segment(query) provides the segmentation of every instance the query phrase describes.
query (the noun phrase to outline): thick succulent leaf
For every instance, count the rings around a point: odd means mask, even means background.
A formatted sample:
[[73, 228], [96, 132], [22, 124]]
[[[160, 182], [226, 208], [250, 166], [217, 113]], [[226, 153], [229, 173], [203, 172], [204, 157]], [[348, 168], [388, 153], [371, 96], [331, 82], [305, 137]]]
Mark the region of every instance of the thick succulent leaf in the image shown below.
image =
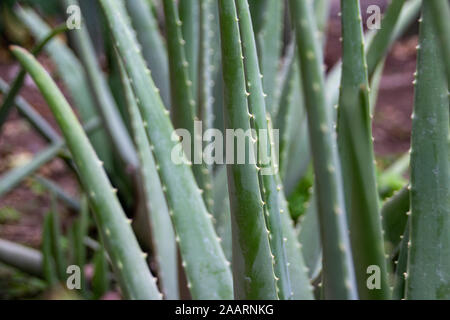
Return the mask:
[[321, 45], [316, 36], [316, 22], [309, 2], [301, 0], [290, 0], [290, 7], [295, 25], [299, 55], [308, 121], [309, 132], [315, 173], [319, 218], [321, 227], [321, 236], [323, 247], [323, 260], [324, 294], [327, 299], [356, 299], [357, 295], [350, 243], [348, 235], [348, 229], [340, 165], [331, 115], [328, 109], [324, 88], [324, 79], [322, 63]]
[[[353, 257], [360, 299], [387, 299], [391, 296], [387, 276], [387, 269], [384, 250], [381, 223], [379, 216], [378, 193], [376, 184], [371, 120], [369, 96], [369, 87], [362, 27], [359, 0], [341, 0], [342, 19], [343, 51], [341, 89], [339, 102], [337, 128], [339, 152], [341, 162], [347, 212], [348, 216]], [[373, 266], [379, 267], [380, 287], [372, 289], [367, 285], [368, 271]]]
[[232, 282], [229, 264], [224, 255], [216, 235], [210, 215], [207, 211], [202, 198], [202, 193], [197, 186], [192, 171], [185, 158], [181, 157], [179, 164], [175, 163], [173, 156], [173, 151], [181, 151], [181, 145], [174, 132], [173, 126], [152, 79], [138, 48], [136, 39], [126, 19], [121, 14], [122, 1], [101, 0], [102, 7], [108, 19], [110, 29], [117, 43], [117, 48], [131, 83], [153, 152], [167, 201], [172, 214], [172, 219], [175, 229], [191, 294], [194, 299], [229, 299], [233, 298], [232, 289]]
[[[245, 138], [245, 163], [237, 164], [237, 158], [234, 154], [233, 164], [227, 165], [233, 239], [233, 275], [235, 295], [235, 299], [276, 299], [278, 296], [276, 291], [275, 278], [273, 267], [273, 258], [268, 239], [268, 232], [264, 218], [264, 203], [261, 197], [257, 166], [250, 163], [250, 159], [255, 159], [253, 144], [253, 138], [251, 134]], [[250, 115], [247, 102], [247, 95], [240, 35], [236, 7], [234, 1], [220, 0], [219, 4], [222, 50], [222, 65], [224, 81], [225, 128], [237, 130], [239, 129], [246, 133], [250, 132]], [[235, 135], [231, 137], [236, 145], [237, 139]]]
[[434, 17], [431, 8], [431, 1], [424, 1], [420, 27], [417, 74], [415, 89], [415, 99], [413, 115], [411, 150], [411, 221], [410, 244], [406, 285], [406, 295], [408, 299], [450, 299], [450, 225], [450, 169], [448, 141], [449, 131], [449, 106], [448, 87], [445, 75], [445, 68], [440, 53], [437, 33], [432, 25]]
[[35, 58], [23, 49], [14, 46], [12, 50], [16, 57], [31, 76], [46, 100], [61, 129], [78, 170], [80, 179], [84, 188], [89, 195], [89, 200], [94, 212], [99, 230], [105, 243], [123, 293], [126, 297], [134, 299], [161, 299], [160, 294], [156, 286], [156, 280], [152, 277], [130, 225], [115, 193], [103, 169], [102, 165], [70, 106], [53, 80]]

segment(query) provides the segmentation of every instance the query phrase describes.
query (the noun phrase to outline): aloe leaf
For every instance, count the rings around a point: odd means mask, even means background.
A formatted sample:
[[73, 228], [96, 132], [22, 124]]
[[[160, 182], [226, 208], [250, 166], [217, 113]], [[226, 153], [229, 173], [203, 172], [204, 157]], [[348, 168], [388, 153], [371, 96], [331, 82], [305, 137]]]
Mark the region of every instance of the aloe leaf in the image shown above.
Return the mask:
[[400, 300], [405, 299], [405, 293], [406, 285], [405, 287], [407, 272], [408, 255], [410, 236], [410, 224], [408, 220], [404, 232], [401, 237], [401, 244], [398, 257], [396, 263], [395, 261], [396, 267], [395, 276], [394, 280], [393, 299]]
[[309, 140], [306, 115], [303, 92], [297, 88], [301, 88], [299, 67], [298, 66], [298, 58], [295, 47], [295, 41], [289, 44], [284, 60], [284, 65], [281, 69], [279, 79], [280, 87], [275, 99], [278, 106], [274, 111], [276, 115], [273, 117], [274, 121], [274, 127], [279, 129], [279, 155], [278, 160], [280, 169], [279, 170], [283, 183], [285, 194], [290, 194], [304, 175], [311, 161], [310, 155]]
[[161, 97], [166, 107], [170, 108], [170, 90], [167, 51], [165, 44], [165, 41], [160, 33], [158, 26], [158, 22], [152, 11], [151, 5], [153, 4], [154, 0], [135, 0], [131, 1], [125, 1], [126, 6], [136, 33], [137, 38], [142, 47], [142, 53], [155, 80], [155, 84], [160, 90]]
[[29, 274], [36, 276], [40, 278], [43, 277], [43, 258], [41, 253], [37, 250], [15, 243], [6, 240], [0, 239], [0, 261], [3, 263], [18, 269]]
[[286, 61], [282, 73], [280, 82], [282, 83], [279, 95], [278, 107], [275, 109], [276, 115], [273, 117], [274, 121], [274, 127], [280, 131], [279, 152], [279, 158], [278, 160], [280, 168], [280, 176], [284, 178], [286, 172], [287, 162], [290, 158], [288, 155], [291, 135], [290, 134], [292, 121], [289, 121], [291, 116], [291, 111], [294, 107], [294, 94], [299, 90], [295, 90], [300, 86], [296, 82], [298, 74], [298, 67], [296, 63], [297, 59], [295, 52], [294, 46], [290, 46], [285, 59]]
[[189, 78], [192, 82], [192, 90], [195, 94], [197, 92], [198, 76], [199, 50], [199, 37], [198, 35], [200, 31], [200, 1], [196, 0], [185, 0], [179, 2], [178, 6], [180, 22], [182, 22], [181, 29], [183, 38], [185, 41], [185, 51], [186, 59], [189, 64], [188, 68]]
[[292, 293], [292, 299], [297, 300], [310, 300], [314, 299], [313, 294], [313, 289], [310, 283], [308, 275], [308, 271], [302, 251], [302, 247], [297, 238], [297, 235], [293, 223], [289, 214], [289, 210], [285, 198], [281, 195], [280, 200], [283, 212], [281, 215], [282, 230], [285, 237], [285, 243], [287, 255], [289, 276], [290, 278]]
[[126, 6], [134, 27], [136, 30], [136, 35], [142, 47], [142, 53], [149, 68], [152, 72], [155, 84], [160, 90], [161, 96], [166, 107], [170, 108], [170, 95], [169, 72], [169, 65], [167, 59], [167, 51], [165, 41], [158, 28], [158, 22], [152, 11], [151, 7], [154, 1], [140, 0], [134, 0], [132, 1], [125, 1]]
[[316, 18], [317, 26], [317, 28], [319, 32], [322, 43], [325, 43], [326, 38], [327, 34], [327, 27], [328, 19], [330, 11], [331, 1], [329, 0], [315, 0], [314, 3], [314, 10]]
[[305, 214], [298, 225], [297, 229], [298, 231], [298, 240], [301, 245], [303, 255], [305, 263], [309, 271], [309, 276], [311, 280], [317, 277], [321, 269], [322, 251], [320, 236], [319, 221], [315, 193], [311, 197]]
[[357, 296], [350, 243], [347, 232], [348, 228], [338, 153], [334, 136], [331, 115], [328, 111], [324, 88], [324, 77], [322, 67], [322, 58], [320, 44], [316, 36], [316, 22], [309, 2], [301, 0], [291, 0], [290, 5], [297, 36], [297, 42], [299, 53], [299, 62], [301, 66], [304, 91], [312, 153], [316, 180], [319, 218], [321, 227], [321, 238], [323, 246], [323, 260], [324, 292], [326, 299], [356, 299]]
[[209, 173], [203, 159], [202, 151], [195, 146], [202, 143], [202, 136], [203, 132], [197, 132], [194, 126], [194, 119], [196, 119], [196, 102], [194, 96], [194, 85], [193, 81], [190, 77], [190, 64], [186, 56], [187, 42], [183, 37], [181, 28], [182, 24], [179, 18], [176, 3], [172, 0], [163, 0], [164, 10], [168, 35], [168, 44], [169, 66], [171, 85], [172, 117], [173, 123], [176, 129], [187, 130], [191, 136], [191, 145], [185, 144], [185, 152], [188, 158], [193, 164], [192, 168], [198, 185], [203, 193], [203, 198], [207, 204], [210, 202], [212, 189]]
[[81, 290], [86, 297], [87, 294], [87, 288], [85, 272], [86, 257], [87, 255], [86, 245], [84, 243], [84, 239], [88, 237], [89, 221], [89, 205], [87, 197], [83, 194], [81, 201], [79, 215], [72, 225], [71, 228], [71, 235], [73, 255], [73, 261], [76, 265], [80, 267], [81, 271]]
[[211, 216], [207, 211], [201, 195], [201, 191], [197, 188], [191, 169], [188, 165], [175, 163], [169, 150], [180, 150], [179, 139], [170, 139], [175, 137], [174, 130], [167, 112], [162, 103], [161, 99], [143, 59], [138, 50], [135, 38], [127, 21], [120, 13], [121, 1], [101, 0], [102, 7], [106, 15], [120, 55], [128, 75], [144, 122], [148, 139], [151, 144], [167, 200], [172, 213], [172, 219], [177, 237], [191, 293], [194, 299], [232, 299], [232, 282], [230, 269], [214, 230]]
[[[235, 299], [277, 299], [275, 278], [273, 266], [273, 258], [270, 248], [268, 237], [268, 232], [264, 219], [264, 203], [261, 197], [257, 166], [249, 162], [255, 158], [253, 147], [253, 139], [251, 134], [245, 138], [246, 154], [244, 164], [231, 164], [227, 165], [233, 241], [233, 273]], [[224, 83], [225, 129], [243, 130], [244, 134], [251, 131], [250, 120], [253, 116], [249, 113], [244, 69], [241, 46], [237, 13], [234, 1], [219, 0], [219, 9], [222, 50], [222, 64]], [[234, 134], [231, 138], [236, 145], [237, 138]], [[237, 163], [235, 155], [232, 163]]]
[[[257, 139], [256, 146], [258, 150], [256, 154], [259, 171], [259, 178], [262, 197], [264, 204], [264, 209], [267, 227], [270, 233], [269, 238], [270, 247], [275, 260], [274, 271], [277, 278], [276, 283], [280, 299], [286, 300], [292, 298], [292, 292], [288, 269], [288, 265], [280, 214], [282, 210], [278, 195], [280, 187], [275, 179], [278, 169], [275, 152], [270, 144], [270, 134], [268, 124], [268, 116], [266, 112], [266, 103], [265, 98], [259, 65], [256, 43], [253, 31], [249, 8], [247, 0], [235, 0], [239, 22], [241, 42], [242, 42], [243, 62], [245, 73], [247, 86], [246, 90], [249, 94], [248, 99], [248, 107], [253, 119], [253, 129], [255, 129]], [[261, 171], [267, 171], [271, 171], [266, 173]]]
[[57, 275], [60, 281], [63, 282], [66, 277], [66, 267], [67, 267], [62, 246], [62, 239], [61, 226], [55, 196], [51, 193], [51, 201], [50, 222], [51, 232], [52, 253], [54, 258]]
[[[283, 102], [282, 104], [282, 99], [286, 99], [287, 92], [290, 92], [290, 88], [292, 83], [294, 65], [297, 60], [296, 53], [296, 47], [295, 38], [293, 37], [286, 46], [286, 52], [282, 58], [280, 69], [278, 77], [278, 85], [275, 92], [274, 97], [275, 103], [272, 118], [274, 122], [274, 128], [281, 128], [285, 125], [283, 117], [286, 112], [287, 108]], [[285, 110], [283, 112], [279, 110]]]
[[52, 243], [53, 239], [52, 234], [52, 217], [49, 212], [44, 218], [41, 241], [42, 241], [41, 245], [43, 264], [43, 270], [44, 278], [49, 286], [54, 286], [57, 282], [57, 271], [52, 248], [53, 244]]
[[440, 41], [442, 56], [446, 70], [447, 74], [447, 83], [450, 83], [450, 35], [450, 6], [448, 1], [442, 0], [431, 0], [430, 4], [434, 19], [433, 18], [435, 29]]
[[214, 119], [213, 109], [214, 97], [213, 93], [214, 81], [214, 51], [215, 53], [214, 40], [215, 35], [213, 22], [214, 16], [215, 2], [212, 0], [200, 0], [200, 44], [198, 68], [199, 72], [197, 96], [198, 94], [198, 111], [199, 119], [203, 122], [204, 130], [212, 128]]
[[302, 89], [302, 82], [298, 62], [298, 56], [296, 56], [294, 68], [291, 80], [290, 88], [287, 94], [287, 109], [285, 115], [285, 125], [284, 132], [281, 130], [280, 159], [284, 159], [285, 163], [280, 162], [280, 173], [282, 173], [284, 189], [286, 194], [291, 194], [294, 189], [305, 174], [311, 162], [311, 154], [309, 141], [308, 126], [304, 97]]
[[266, 10], [264, 16], [264, 25], [259, 33], [255, 33], [259, 40], [259, 54], [260, 58], [261, 72], [264, 76], [263, 79], [264, 91], [267, 95], [266, 100], [266, 107], [268, 112], [273, 115], [276, 114], [272, 111], [276, 108], [275, 103], [275, 89], [277, 86], [278, 75], [282, 45], [282, 41], [284, 10], [284, 1], [276, 0], [267, 0]]
[[450, 232], [450, 169], [448, 141], [449, 131], [449, 109], [448, 86], [445, 78], [445, 68], [439, 50], [438, 36], [433, 26], [434, 15], [431, 9], [431, 1], [424, 1], [420, 28], [418, 56], [412, 131], [411, 152], [411, 227], [407, 277], [406, 282], [406, 295], [408, 299], [450, 299]]
[[263, 27], [265, 22], [265, 16], [268, 3], [269, 0], [248, 0], [251, 12], [253, 27], [255, 34], [259, 34], [259, 33]]
[[186, 41], [183, 37], [181, 28], [182, 23], [179, 18], [178, 9], [175, 1], [169, 0], [163, 0], [165, 18], [167, 31], [170, 80], [171, 86], [171, 94], [172, 106], [171, 110], [174, 127], [188, 130], [192, 134], [194, 131], [194, 120], [196, 109], [195, 101], [193, 96], [192, 81], [189, 72], [189, 62], [186, 57]]
[[[215, 4], [214, 0], [203, 0], [199, 2], [200, 10], [200, 44], [198, 62], [198, 82], [196, 94], [197, 94], [198, 111], [197, 113], [198, 117], [202, 122], [203, 130], [202, 135], [204, 136], [208, 129], [212, 129], [214, 120], [213, 105], [214, 101], [213, 90], [214, 83], [213, 79], [214, 75], [214, 66], [213, 62], [215, 49], [214, 44], [214, 24], [213, 24]], [[207, 170], [203, 177], [205, 186], [209, 185], [213, 188], [212, 183], [212, 166], [205, 164], [202, 170]], [[209, 194], [204, 196], [207, 208], [211, 211], [214, 205], [213, 194], [213, 190]]]
[[[20, 96], [17, 96], [14, 102], [20, 114], [24, 116], [41, 135], [49, 142], [55, 143], [61, 140], [61, 138], [59, 135], [43, 117], [24, 99]], [[0, 93], [4, 94], [10, 92], [10, 87], [4, 80], [0, 78]]]
[[405, 3], [405, 0], [395, 0], [397, 1], [392, 1], [382, 20], [381, 24], [381, 28], [377, 31], [367, 46], [367, 64], [370, 77], [376, 69], [377, 65], [383, 60], [386, 55], [390, 45], [395, 41], [395, 34], [393, 31], [398, 23], [401, 12]]
[[[212, 61], [213, 67], [212, 71], [213, 87], [213, 100], [212, 105], [213, 124], [212, 128], [216, 128], [222, 132], [224, 132], [223, 106], [223, 82], [222, 71], [221, 54], [220, 31], [220, 24], [216, 22], [212, 24], [212, 30], [214, 33], [212, 40], [211, 45], [213, 49], [212, 56], [213, 54]], [[212, 1], [212, 7], [213, 21], [218, 21], [219, 17], [218, 6], [218, 1]], [[220, 165], [213, 167], [215, 171]]]
[[281, 220], [287, 255], [288, 264], [288, 268], [292, 292], [292, 298], [295, 300], [313, 300], [313, 289], [310, 283], [308, 275], [308, 268], [304, 257], [303, 249], [297, 237], [296, 231], [289, 213], [288, 205], [282, 191], [278, 194], [282, 209]]
[[92, 279], [92, 283], [93, 299], [99, 299], [104, 296], [104, 295], [109, 289], [109, 282], [108, 263], [106, 257], [105, 251], [103, 247], [95, 252], [94, 259], [94, 274]]
[[[17, 96], [24, 83], [26, 72], [22, 69], [15, 78], [11, 87], [4, 98], [2, 103], [0, 107], [0, 133], [2, 128], [13, 106]], [[67, 31], [67, 27], [64, 24], [53, 29], [33, 48], [32, 53], [37, 56], [51, 40], [59, 34]]]
[[221, 244], [227, 259], [231, 261], [232, 257], [232, 238], [229, 194], [227, 180], [227, 170], [226, 166], [218, 168], [214, 178], [213, 189], [214, 203], [213, 212], [215, 223], [215, 229], [221, 240]]
[[409, 187], [405, 187], [386, 201], [381, 210], [382, 222], [384, 234], [386, 252], [391, 255], [401, 242], [401, 236], [403, 235], [408, 218], [408, 214], [410, 207], [410, 194]]
[[[377, 32], [383, 31], [378, 35], [369, 34], [366, 38], [366, 43], [370, 39], [374, 39], [373, 44], [369, 43], [367, 47], [366, 57], [367, 61], [371, 61], [370, 67], [368, 70], [369, 79], [372, 78], [374, 70], [384, 57], [381, 53], [386, 52], [392, 45], [408, 28], [417, 16], [423, 0], [411, 0], [405, 3], [395, 23], [391, 23], [396, 19], [395, 14], [389, 12], [395, 12], [399, 3], [405, 0], [391, 1], [391, 4], [387, 10], [386, 16], [389, 17], [389, 23], [382, 21], [383, 28]], [[342, 67], [341, 62], [338, 62], [329, 73], [326, 82], [326, 92], [330, 110], [338, 102], [339, 96], [339, 90]], [[379, 57], [377, 59], [373, 57]]]
[[[50, 56], [56, 67], [58, 73], [71, 96], [83, 122], [86, 123], [98, 117], [94, 101], [88, 86], [88, 83], [84, 69], [82, 65], [71, 50], [59, 39], [53, 39], [45, 48], [45, 52]], [[32, 33], [36, 39], [43, 39], [51, 29], [32, 9], [15, 6], [15, 13]], [[94, 135], [89, 138], [99, 156], [105, 163], [105, 168], [110, 169], [112, 166], [112, 155], [108, 138], [103, 131], [99, 131]]]
[[162, 291], [166, 298], [170, 300], [178, 300], [178, 290], [177, 250], [175, 236], [169, 212], [156, 165], [148, 140], [141, 115], [133, 92], [125, 71], [121, 65], [122, 80], [127, 102], [134, 138], [140, 161], [140, 173], [145, 194], [145, 205], [150, 223], [152, 237], [156, 253], [156, 260], [158, 264], [158, 270]]
[[52, 79], [39, 63], [25, 50], [18, 47], [13, 47], [12, 52], [31, 76], [40, 90], [52, 111], [62, 131], [77, 167], [82, 184], [89, 195], [89, 200], [94, 212], [99, 229], [106, 246], [123, 293], [126, 297], [134, 299], [161, 299], [156, 286], [156, 281], [150, 273], [142, 253], [121, 206], [97, 156], [76, 117], [66, 100]]
[[377, 67], [376, 67], [371, 79], [370, 80], [370, 90], [369, 94], [370, 108], [371, 114], [373, 115], [375, 111], [377, 102], [378, 102], [379, 90], [385, 66], [385, 59], [379, 63]]
[[[117, 105], [107, 83], [105, 76], [99, 66], [96, 56], [95, 50], [92, 43], [86, 26], [81, 26], [80, 30], [74, 29], [68, 34], [73, 38], [75, 47], [85, 68], [88, 80], [90, 85], [93, 90], [93, 95], [103, 120], [104, 124], [117, 152], [126, 166], [131, 170], [135, 170], [138, 165], [137, 155], [130, 137], [119, 113]], [[62, 0], [66, 7], [73, 5], [78, 5], [78, 0]]]
[[[371, 119], [369, 97], [369, 88], [366, 61], [364, 52], [363, 33], [359, 0], [342, 0], [341, 5], [342, 15], [343, 55], [341, 89], [339, 103], [337, 129], [339, 150], [343, 176], [346, 206], [350, 227], [350, 236], [355, 270], [358, 286], [358, 292], [361, 299], [388, 299], [390, 295], [390, 290], [387, 277], [387, 269], [384, 250], [381, 223], [379, 216], [378, 195], [375, 174]], [[377, 266], [380, 270], [380, 287], [373, 289], [367, 287], [367, 270], [372, 266]]]

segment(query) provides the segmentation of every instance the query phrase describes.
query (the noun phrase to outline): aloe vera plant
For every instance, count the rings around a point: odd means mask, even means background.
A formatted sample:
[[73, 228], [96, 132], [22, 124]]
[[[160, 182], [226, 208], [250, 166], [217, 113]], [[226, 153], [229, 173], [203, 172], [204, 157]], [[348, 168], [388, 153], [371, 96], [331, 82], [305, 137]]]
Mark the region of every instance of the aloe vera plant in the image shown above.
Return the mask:
[[[13, 84], [9, 90], [8, 93], [3, 102], [0, 109], [0, 130], [10, 112], [11, 107], [14, 105], [14, 101], [19, 91], [22, 86], [25, 79], [26, 74], [24, 70], [21, 70], [15, 79]], [[66, 25], [62, 25], [50, 31], [32, 51], [33, 55], [38, 55], [42, 51], [49, 41], [50, 41], [56, 36], [61, 33], [66, 31], [67, 29]]]
[[[191, 145], [186, 144], [185, 151], [193, 165], [193, 170], [197, 183], [202, 191], [209, 210], [212, 187], [210, 181], [209, 172], [205, 165], [197, 163], [198, 158], [202, 159], [201, 150], [196, 149], [196, 142], [200, 141], [203, 133], [195, 131], [194, 121], [197, 114], [197, 106], [194, 94], [196, 93], [196, 79], [192, 78], [193, 70], [197, 70], [197, 65], [198, 57], [193, 56], [190, 49], [186, 44], [182, 30], [183, 23], [179, 17], [178, 10], [174, 2], [170, 0], [163, 1], [168, 30], [168, 46], [169, 66], [171, 82], [172, 119], [175, 128], [187, 130], [191, 136]], [[193, 1], [187, 0], [182, 6], [195, 6]], [[193, 30], [185, 31], [185, 33], [189, 33], [192, 39]], [[189, 24], [195, 24], [195, 21], [189, 20]], [[198, 30], [191, 25], [189, 29]], [[199, 11], [192, 8], [191, 11]]]
[[95, 212], [98, 223], [103, 226], [101, 230], [103, 238], [108, 247], [115, 270], [125, 270], [119, 273], [123, 293], [130, 298], [139, 299], [159, 298], [159, 293], [156, 287], [156, 283], [144, 261], [145, 255], [141, 252], [124, 213], [116, 197], [115, 192], [102, 168], [102, 164], [93, 150], [83, 130], [66, 100], [51, 78], [33, 57], [23, 49], [17, 47], [12, 49], [17, 58], [33, 78], [51, 107], [67, 141], [68, 146], [71, 150], [82, 180], [89, 193], [90, 202]]
[[[146, 123], [146, 131], [153, 150], [165, 193], [172, 215], [175, 230], [183, 259], [183, 266], [187, 273], [189, 287], [194, 298], [201, 299], [224, 298], [232, 298], [231, 276], [229, 267], [214, 231], [211, 219], [212, 215], [208, 213], [202, 198], [202, 194], [196, 183], [189, 165], [184, 163], [178, 165], [173, 162], [167, 150], [172, 150], [177, 144], [171, 139], [173, 131], [167, 112], [162, 103], [161, 99], [137, 46], [129, 25], [119, 12], [124, 12], [120, 2], [105, 0], [101, 2], [109, 23], [114, 37], [117, 42], [117, 47], [127, 73], [132, 82], [131, 84], [136, 97], [141, 115]], [[199, 249], [202, 255], [195, 254]]]
[[146, 207], [149, 212], [158, 263], [161, 269], [159, 273], [161, 277], [163, 291], [169, 299], [178, 299], [178, 277], [176, 268], [177, 262], [177, 257], [175, 237], [170, 217], [169, 209], [165, 200], [161, 183], [158, 174], [157, 169], [148, 140], [140, 113], [137, 105], [136, 100], [125, 71], [121, 65], [123, 84], [125, 89], [130, 117], [132, 121], [133, 134], [135, 139], [141, 163], [142, 177], [144, 187], [146, 195]]
[[448, 36], [450, 29], [450, 21], [447, 19], [450, 14], [450, 7], [448, 2], [446, 1], [433, 0], [430, 5], [434, 18], [435, 16], [434, 23], [435, 31], [440, 42], [442, 58], [446, 69], [447, 77], [447, 82], [450, 83], [450, 40]]
[[[273, 266], [274, 262], [268, 238], [268, 231], [264, 217], [264, 202], [262, 198], [258, 178], [258, 167], [249, 163], [240, 165], [227, 165], [233, 239], [233, 248], [242, 248], [233, 252], [233, 275], [235, 295], [236, 299], [274, 299], [278, 297]], [[224, 73], [225, 111], [225, 127], [246, 131], [250, 130], [250, 115], [247, 100], [248, 93], [246, 87], [238, 20], [235, 2], [220, 0], [219, 5], [222, 46], [222, 60]], [[245, 158], [255, 158], [252, 146]], [[253, 145], [253, 136], [244, 143]], [[231, 138], [236, 142], [236, 136]], [[250, 255], [246, 252], [254, 252]]]
[[448, 143], [449, 129], [449, 113], [448, 84], [445, 80], [443, 62], [440, 56], [438, 37], [432, 23], [433, 17], [430, 1], [425, 1], [423, 5], [418, 52], [417, 74], [415, 85], [415, 98], [413, 118], [413, 129], [411, 145], [411, 193], [410, 197], [411, 211], [411, 223], [406, 284], [406, 296], [410, 299], [448, 299], [450, 294], [448, 289], [450, 261], [450, 236], [448, 231], [450, 227], [450, 168]]
[[[450, 152], [448, 84], [448, 2], [444, 0], [391, 0], [381, 21], [381, 29], [365, 32], [359, 0], [340, 0], [340, 16], [330, 18], [331, 0], [288, 0], [99, 0], [99, 13], [88, 11], [82, 2], [81, 14], [89, 19], [70, 31], [68, 26], [51, 28], [35, 7], [14, 6], [13, 11], [38, 42], [32, 54], [16, 45], [9, 49], [23, 70], [10, 85], [0, 78], [0, 123], [5, 126], [6, 117], [13, 106], [48, 144], [27, 163], [7, 171], [1, 162], [0, 197], [8, 198], [16, 187], [29, 188], [30, 182], [45, 190], [40, 196], [51, 195], [50, 210], [43, 213], [40, 250], [0, 239], [0, 261], [43, 280], [48, 291], [66, 286], [71, 268], [80, 268], [80, 287], [74, 295], [84, 299], [99, 299], [118, 290], [124, 299], [178, 299], [187, 295], [193, 299], [282, 300], [337, 299], [449, 299], [450, 285], [450, 209]], [[421, 16], [410, 154], [400, 155], [394, 163], [375, 153], [371, 129], [385, 84], [383, 74], [390, 49], [414, 21], [420, 10]], [[41, 168], [59, 156], [78, 178], [80, 193], [69, 193]], [[329, 19], [339, 18], [342, 28], [342, 56], [334, 66], [324, 69]], [[26, 93], [18, 95], [28, 73], [45, 100], [60, 130], [56, 129]], [[65, 18], [73, 19], [66, 9], [80, 6], [77, 0], [59, 0]], [[39, 63], [36, 56], [43, 48], [52, 64]], [[98, 20], [102, 30], [87, 28], [92, 19]], [[68, 220], [62, 209], [71, 211]]]
[[[338, 140], [344, 186], [347, 191], [345, 197], [349, 220], [349, 225], [356, 274], [358, 282], [358, 290], [360, 297], [364, 299], [375, 298], [389, 298], [389, 285], [387, 281], [387, 274], [382, 233], [379, 215], [377, 187], [375, 181], [374, 154], [372, 140], [371, 116], [369, 101], [369, 86], [364, 49], [359, 1], [348, 0], [341, 1], [342, 19], [343, 51], [341, 90], [339, 102], [337, 127]], [[370, 290], [366, 283], [367, 268], [374, 265], [381, 269], [381, 287], [376, 290]]]
[[316, 29], [316, 23], [309, 2], [291, 0], [290, 4], [296, 27], [299, 55], [299, 59], [302, 70], [310, 137], [313, 142], [312, 149], [316, 179], [318, 186], [317, 193], [319, 206], [318, 211], [322, 226], [321, 235], [324, 253], [324, 267], [325, 297], [341, 299], [356, 299], [355, 277], [351, 251], [347, 229], [346, 211], [342, 189], [342, 180], [336, 144], [334, 140], [332, 121], [328, 111], [324, 91], [324, 77], [321, 65], [321, 50], [315, 37]]

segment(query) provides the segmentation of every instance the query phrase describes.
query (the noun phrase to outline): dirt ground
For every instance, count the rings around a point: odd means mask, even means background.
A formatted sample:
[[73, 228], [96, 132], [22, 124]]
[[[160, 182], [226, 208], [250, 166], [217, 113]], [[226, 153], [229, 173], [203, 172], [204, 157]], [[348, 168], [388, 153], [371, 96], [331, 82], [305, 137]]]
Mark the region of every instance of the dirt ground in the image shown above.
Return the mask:
[[[398, 42], [394, 46], [387, 60], [380, 88], [379, 97], [374, 118], [373, 132], [375, 139], [375, 149], [378, 157], [392, 158], [408, 150], [410, 141], [411, 119], [413, 100], [413, 74], [415, 70], [417, 37], [414, 32], [410, 32]], [[0, 238], [6, 239], [38, 247], [40, 243], [41, 224], [43, 216], [49, 209], [49, 198], [47, 193], [39, 188], [31, 180], [27, 180], [8, 194], [0, 199], [0, 210], [7, 208], [12, 208], [20, 215], [20, 219], [13, 218], [9, 221], [0, 221]], [[11, 115], [0, 136], [0, 175], [6, 172], [15, 166], [19, 165], [46, 147], [45, 141], [14, 111]], [[78, 186], [75, 178], [62, 161], [57, 159], [42, 168], [38, 173], [57, 183], [69, 194], [74, 195], [78, 194]], [[326, 50], [326, 63], [330, 66], [340, 58], [340, 26], [336, 8], [333, 8], [329, 29], [329, 39]], [[43, 117], [56, 127], [54, 120], [41, 96], [31, 80], [27, 78], [26, 83], [21, 93], [23, 97], [29, 101]], [[8, 81], [13, 79], [18, 69], [17, 65], [3, 48], [0, 52], [0, 76]], [[51, 71], [52, 67], [48, 59], [44, 57], [40, 59]]]

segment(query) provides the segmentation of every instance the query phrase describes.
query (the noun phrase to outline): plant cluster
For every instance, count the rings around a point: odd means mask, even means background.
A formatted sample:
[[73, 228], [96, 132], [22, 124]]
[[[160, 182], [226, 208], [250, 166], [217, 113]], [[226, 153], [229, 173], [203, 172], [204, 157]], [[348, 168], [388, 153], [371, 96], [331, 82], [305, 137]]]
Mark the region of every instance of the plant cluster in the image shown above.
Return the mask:
[[[78, 176], [83, 197], [74, 200], [51, 181], [34, 176], [53, 196], [54, 205], [44, 221], [41, 252], [3, 240], [0, 241], [0, 261], [45, 279], [48, 285], [69, 285], [68, 273], [81, 269], [80, 297], [98, 299], [115, 283], [125, 299], [179, 299], [181, 286], [187, 286], [192, 299], [450, 299], [450, 149], [448, 84], [450, 80], [450, 8], [447, 0], [392, 0], [381, 22], [381, 29], [365, 33], [359, 0], [341, 0], [342, 60], [327, 74], [323, 67], [323, 53], [330, 0], [287, 0], [100, 0], [82, 4], [81, 14], [98, 13], [103, 25], [99, 29], [105, 46], [94, 45], [87, 22], [72, 30], [66, 23], [52, 29], [32, 7], [17, 5], [12, 9], [16, 17], [29, 29], [38, 43], [31, 53], [17, 45], [9, 48], [23, 69], [9, 86], [1, 79], [0, 129], [12, 108], [16, 108], [51, 145], [27, 164], [0, 176], [0, 196], [5, 194], [54, 157], [61, 157]], [[375, 162], [372, 134], [372, 118], [384, 62], [390, 47], [420, 14], [420, 28], [410, 153], [384, 172]], [[171, 152], [182, 144], [185, 154], [199, 156], [198, 138], [211, 129], [255, 130], [246, 140], [249, 155], [257, 161], [216, 165], [187, 161], [174, 163]], [[27, 73], [34, 80], [60, 128], [60, 135], [18, 94]], [[44, 50], [55, 65], [58, 76], [71, 97], [72, 107], [53, 79], [35, 57]], [[65, 235], [61, 230], [56, 202], [62, 202], [79, 214]], [[286, 200], [294, 195], [310, 202], [309, 207], [297, 214]], [[187, 145], [179, 140], [175, 130], [185, 130], [193, 137]], [[80, 5], [76, 0], [60, 0], [61, 8]], [[107, 60], [107, 73], [99, 62], [99, 50]], [[386, 200], [393, 179], [398, 190]], [[185, 272], [186, 284], [179, 279], [179, 267]], [[194, 122], [202, 121], [202, 133], [195, 129]], [[68, 35], [70, 46], [60, 38], [61, 32]], [[93, 276], [86, 273], [88, 263], [94, 266]], [[410, 168], [409, 182], [402, 176]], [[268, 166], [273, 174], [262, 174]], [[262, 149], [270, 161], [260, 155]], [[397, 182], [406, 180], [400, 189]]]

